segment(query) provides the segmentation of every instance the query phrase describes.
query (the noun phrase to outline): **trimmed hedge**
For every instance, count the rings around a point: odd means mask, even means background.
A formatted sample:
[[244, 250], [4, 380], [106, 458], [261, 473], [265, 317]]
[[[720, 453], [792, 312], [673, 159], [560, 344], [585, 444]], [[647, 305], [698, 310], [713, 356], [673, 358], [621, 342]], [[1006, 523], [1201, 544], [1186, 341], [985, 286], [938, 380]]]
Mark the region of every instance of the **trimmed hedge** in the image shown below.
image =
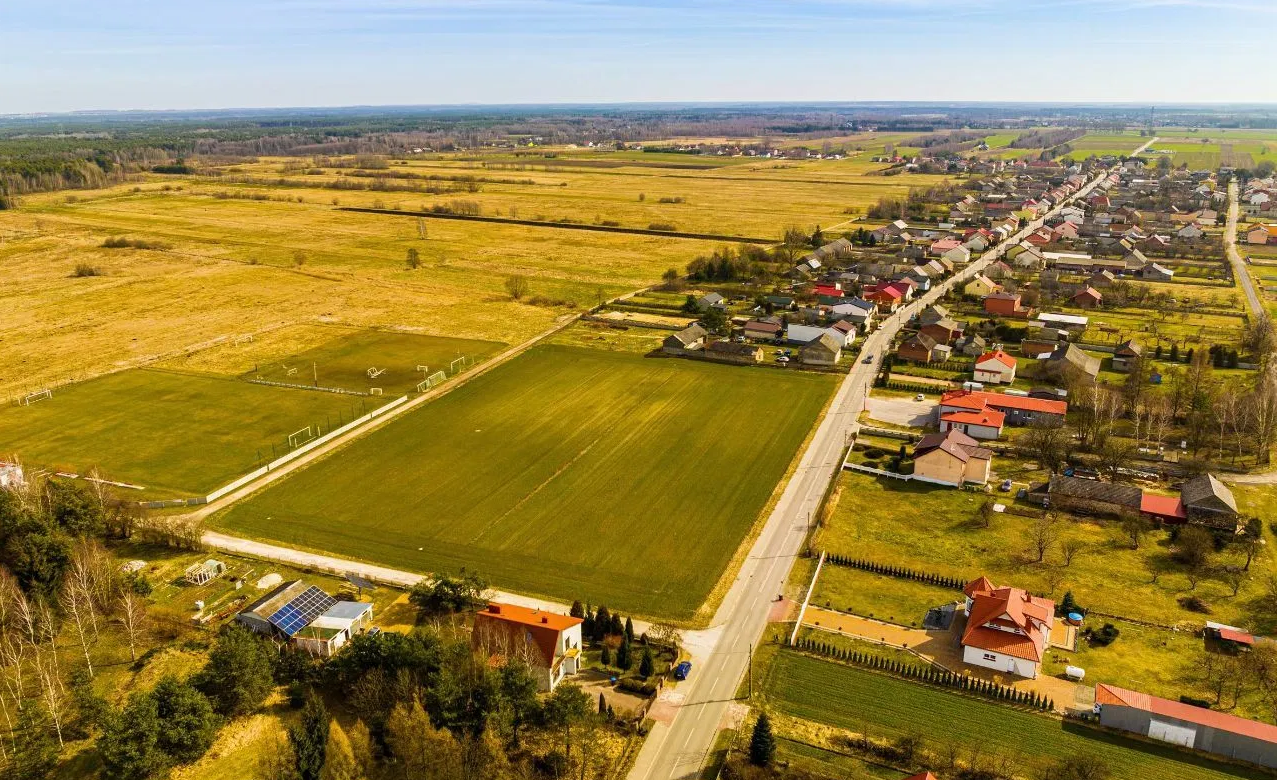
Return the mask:
[[910, 580], [946, 588], [961, 590], [965, 587], [967, 580], [944, 575], [916, 571], [900, 567], [881, 564], [872, 561], [851, 558], [840, 554], [826, 552], [826, 561], [831, 564], [853, 568], [872, 573]]
[[863, 667], [887, 672], [892, 675], [934, 686], [962, 691], [977, 696], [1018, 706], [1047, 711], [1054, 710], [1054, 701], [1032, 691], [1023, 691], [977, 678], [956, 674], [947, 670], [889, 659], [874, 654], [862, 653], [809, 639], [801, 638], [792, 646], [800, 651]]

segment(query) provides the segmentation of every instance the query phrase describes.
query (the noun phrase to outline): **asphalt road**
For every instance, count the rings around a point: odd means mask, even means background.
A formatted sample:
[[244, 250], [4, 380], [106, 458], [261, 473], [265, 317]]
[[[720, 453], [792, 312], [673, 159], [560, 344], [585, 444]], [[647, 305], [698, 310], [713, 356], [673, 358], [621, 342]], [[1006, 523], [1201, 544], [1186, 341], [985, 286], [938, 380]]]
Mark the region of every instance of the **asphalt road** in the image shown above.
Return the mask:
[[[861, 354], [872, 359], [872, 363], [858, 362], [844, 380], [788, 484], [711, 624], [719, 639], [706, 660], [695, 667], [689, 680], [680, 686], [686, 698], [669, 726], [658, 722], [649, 733], [628, 780], [660, 780], [698, 776], [748, 667], [753, 645], [761, 640], [772, 601], [780, 594], [806, 538], [809, 522], [840, 466], [843, 450], [855, 435], [859, 413], [865, 408], [867, 395], [883, 355], [902, 326], [916, 312], [936, 301], [945, 291], [972, 278], [1043, 223], [1037, 219], [969, 266], [889, 317], [865, 340]], [[1085, 197], [1103, 177], [1097, 178], [1072, 198]]]

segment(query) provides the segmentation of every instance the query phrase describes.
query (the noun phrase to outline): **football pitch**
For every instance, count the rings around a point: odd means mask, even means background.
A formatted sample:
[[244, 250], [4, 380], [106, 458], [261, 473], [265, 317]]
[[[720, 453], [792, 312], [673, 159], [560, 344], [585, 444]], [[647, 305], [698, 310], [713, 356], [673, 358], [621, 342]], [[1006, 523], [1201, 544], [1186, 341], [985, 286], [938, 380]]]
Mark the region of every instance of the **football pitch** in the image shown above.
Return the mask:
[[214, 524], [229, 531], [421, 572], [454, 572], [464, 567], [481, 572], [497, 587], [566, 600], [579, 599], [648, 615], [688, 619], [706, 598], [773, 491], [834, 388], [835, 376], [766, 369], [753, 369], [561, 346], [539, 346], [215, 516]]
[[450, 376], [479, 362], [497, 352], [503, 345], [496, 342], [437, 337], [377, 330], [364, 330], [338, 335], [317, 347], [281, 360], [259, 363], [255, 368], [244, 373], [241, 378], [338, 388], [366, 393], [379, 387], [384, 395], [402, 395], [411, 391], [428, 375], [441, 371]]
[[308, 425], [326, 430], [380, 405], [384, 400], [265, 386], [234, 379], [150, 369], [133, 369], [57, 389], [50, 398], [25, 406], [0, 407], [0, 456], [17, 455], [29, 467], [84, 473], [96, 466], [105, 479], [143, 486], [146, 490], [120, 490], [120, 498], [143, 501], [207, 493], [287, 451], [289, 434]]

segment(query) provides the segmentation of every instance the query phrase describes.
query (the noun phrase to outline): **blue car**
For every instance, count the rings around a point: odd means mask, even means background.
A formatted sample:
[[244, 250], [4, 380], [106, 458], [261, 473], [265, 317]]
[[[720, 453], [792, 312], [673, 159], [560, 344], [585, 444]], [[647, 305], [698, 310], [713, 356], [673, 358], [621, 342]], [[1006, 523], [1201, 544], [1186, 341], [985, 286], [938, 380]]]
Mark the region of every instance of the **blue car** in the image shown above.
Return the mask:
[[679, 681], [686, 680], [691, 671], [692, 665], [690, 661], [682, 661], [674, 668], [674, 678]]

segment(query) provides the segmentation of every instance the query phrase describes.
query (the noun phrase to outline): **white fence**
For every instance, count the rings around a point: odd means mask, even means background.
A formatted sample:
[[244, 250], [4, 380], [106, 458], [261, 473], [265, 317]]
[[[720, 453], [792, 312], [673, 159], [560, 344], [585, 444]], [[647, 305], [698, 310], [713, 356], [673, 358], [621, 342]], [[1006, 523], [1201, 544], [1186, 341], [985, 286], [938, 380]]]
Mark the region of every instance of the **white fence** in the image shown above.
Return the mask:
[[214, 502], [233, 490], [237, 490], [256, 479], [260, 479], [279, 467], [296, 460], [313, 449], [324, 445], [373, 419], [407, 402], [407, 396], [401, 396], [361, 417], [357, 417], [339, 428], [334, 428], [317, 439], [313, 439], [290, 452], [286, 453], [256, 470], [252, 471], [229, 484], [224, 485], [208, 494], [196, 499], [190, 499], [188, 503], [206, 504]]

